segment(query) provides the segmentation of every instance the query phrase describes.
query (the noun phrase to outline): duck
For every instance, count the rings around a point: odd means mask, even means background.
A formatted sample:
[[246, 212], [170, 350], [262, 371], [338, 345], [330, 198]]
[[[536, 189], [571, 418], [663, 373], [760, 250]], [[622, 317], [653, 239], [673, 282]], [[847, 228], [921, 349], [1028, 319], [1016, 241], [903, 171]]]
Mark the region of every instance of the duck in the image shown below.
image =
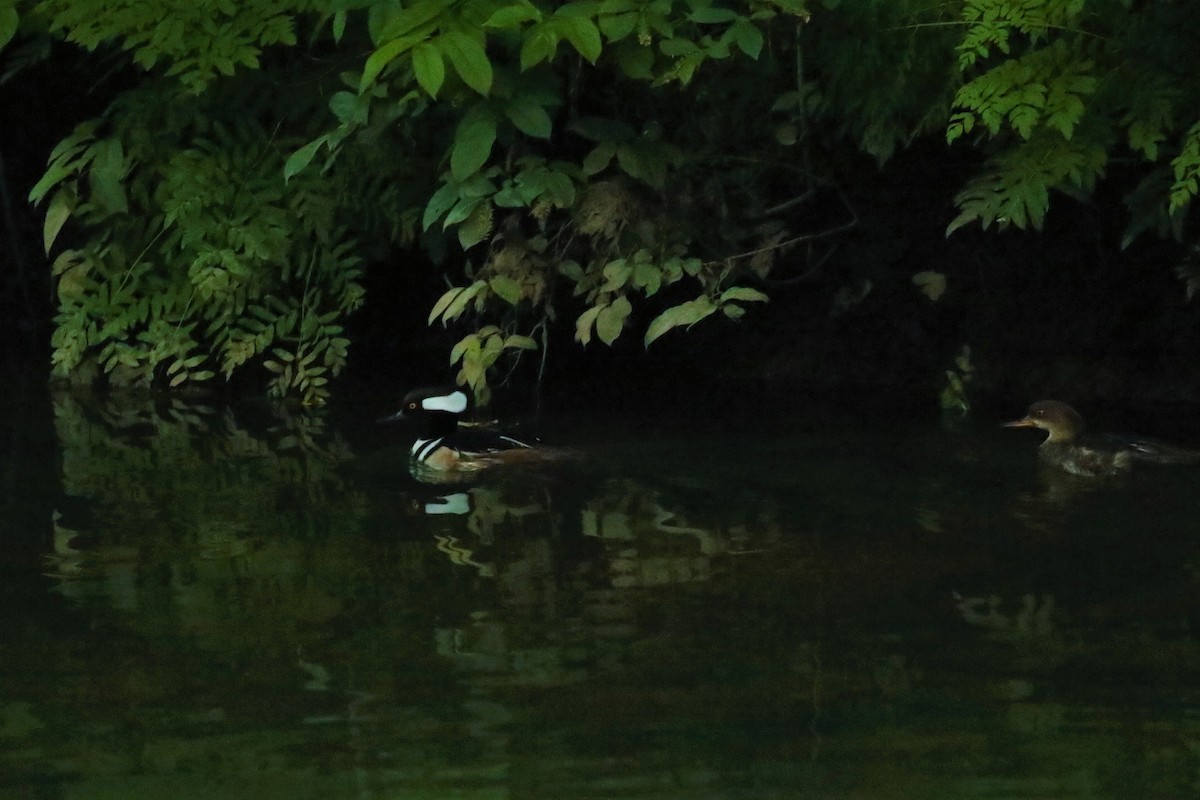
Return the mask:
[[1085, 433], [1085, 423], [1082, 416], [1068, 404], [1054, 400], [1042, 400], [1031, 404], [1023, 418], [1003, 424], [1007, 427], [1029, 427], [1046, 431], [1048, 435], [1039, 448], [1039, 460], [1047, 465], [1081, 477], [1111, 477], [1130, 473], [1135, 462], [1158, 464], [1200, 464], [1200, 451], [1190, 450], [1143, 437]]
[[413, 419], [423, 426], [410, 449], [411, 463], [415, 473], [458, 473], [475, 471], [502, 463], [523, 460], [535, 450], [532, 444], [488, 428], [462, 424], [472, 407], [471, 393], [459, 387], [436, 386], [413, 389], [403, 398], [400, 410], [379, 420], [385, 422]]

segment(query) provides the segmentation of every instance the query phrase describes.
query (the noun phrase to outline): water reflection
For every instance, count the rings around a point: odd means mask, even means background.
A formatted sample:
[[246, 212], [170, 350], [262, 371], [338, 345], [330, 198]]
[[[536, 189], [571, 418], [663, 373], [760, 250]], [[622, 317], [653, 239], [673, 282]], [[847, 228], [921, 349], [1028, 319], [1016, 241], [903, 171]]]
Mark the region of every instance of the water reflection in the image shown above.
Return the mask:
[[727, 444], [640, 440], [626, 459], [614, 445], [592, 462], [554, 471], [495, 471], [467, 484], [432, 486], [404, 478], [405, 446], [357, 449], [320, 415], [209, 408], [150, 398], [107, 401], [54, 398], [64, 496], [47, 529], [44, 563], [29, 581], [37, 612], [4, 622], [0, 693], [3, 786], [59, 797], [830, 797], [1184, 797], [1200, 780], [1200, 663], [1194, 624], [1200, 585], [1191, 495], [1157, 481], [1061, 495], [998, 460], [960, 456], [989, 444], [957, 438], [916, 447], [907, 439], [804, 436]]

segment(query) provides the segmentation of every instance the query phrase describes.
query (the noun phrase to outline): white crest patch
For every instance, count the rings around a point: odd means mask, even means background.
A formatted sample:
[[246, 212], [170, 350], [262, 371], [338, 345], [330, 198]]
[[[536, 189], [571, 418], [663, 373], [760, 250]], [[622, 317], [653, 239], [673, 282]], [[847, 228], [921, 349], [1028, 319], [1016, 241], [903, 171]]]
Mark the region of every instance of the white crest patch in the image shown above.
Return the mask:
[[461, 390], [444, 395], [429, 397], [422, 400], [422, 409], [429, 411], [440, 411], [458, 414], [466, 411], [468, 400], [467, 395]]

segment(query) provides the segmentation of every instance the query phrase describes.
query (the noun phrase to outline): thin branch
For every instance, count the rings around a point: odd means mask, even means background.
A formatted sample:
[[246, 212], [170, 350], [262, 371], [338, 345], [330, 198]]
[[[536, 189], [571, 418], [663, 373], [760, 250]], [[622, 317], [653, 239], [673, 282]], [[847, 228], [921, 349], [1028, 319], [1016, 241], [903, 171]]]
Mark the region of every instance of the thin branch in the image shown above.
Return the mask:
[[714, 265], [752, 257], [759, 254], [781, 249], [803, 242], [821, 239], [851, 230], [860, 223], [856, 213], [843, 193], [838, 189], [839, 197], [850, 216], [849, 220], [832, 228], [821, 231], [801, 235], [782, 241], [706, 263], [706, 265]]

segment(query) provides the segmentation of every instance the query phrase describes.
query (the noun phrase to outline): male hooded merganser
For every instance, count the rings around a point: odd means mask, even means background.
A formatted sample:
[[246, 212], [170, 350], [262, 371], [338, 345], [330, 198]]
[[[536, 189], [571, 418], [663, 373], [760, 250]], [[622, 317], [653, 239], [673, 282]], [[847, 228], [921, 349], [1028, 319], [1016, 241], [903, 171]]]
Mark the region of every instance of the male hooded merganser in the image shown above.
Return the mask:
[[1126, 473], [1131, 469], [1134, 461], [1162, 464], [1183, 464], [1200, 463], [1200, 452], [1188, 450], [1146, 438], [1111, 435], [1084, 435], [1084, 422], [1081, 416], [1067, 404], [1049, 399], [1032, 403], [1024, 418], [1008, 423], [1004, 427], [1032, 427], [1047, 431], [1048, 436], [1039, 448], [1039, 460], [1075, 475], [1087, 477], [1111, 476]]
[[518, 460], [520, 454], [531, 452], [531, 445], [516, 439], [485, 428], [460, 426], [460, 421], [471, 406], [470, 395], [466, 390], [454, 387], [433, 387], [413, 390], [404, 397], [400, 411], [381, 420], [416, 419], [424, 423], [424, 429], [411, 447], [411, 454], [414, 468], [437, 471], [466, 471], [479, 469], [506, 461]]

